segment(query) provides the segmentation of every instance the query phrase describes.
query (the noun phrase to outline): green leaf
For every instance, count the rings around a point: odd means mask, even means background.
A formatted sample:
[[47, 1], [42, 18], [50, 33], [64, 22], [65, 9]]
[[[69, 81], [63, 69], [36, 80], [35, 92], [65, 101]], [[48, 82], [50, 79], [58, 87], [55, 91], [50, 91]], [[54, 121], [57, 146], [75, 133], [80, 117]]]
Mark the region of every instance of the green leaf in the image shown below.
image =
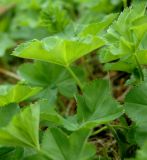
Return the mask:
[[105, 64], [104, 69], [107, 70], [124, 71], [125, 71], [129, 73], [133, 72], [136, 68], [134, 67], [136, 67], [136, 63], [134, 58], [131, 56], [126, 60], [125, 58], [120, 60], [121, 61], [109, 63]]
[[22, 147], [29, 147], [37, 149], [39, 149], [39, 125], [40, 109], [38, 105], [33, 105], [31, 106], [26, 108], [15, 116], [14, 116], [12, 120], [7, 126], [0, 129], [0, 145], [6, 146], [10, 146], [17, 147], [15, 146]]
[[41, 109], [40, 113], [41, 111], [40, 116], [41, 122], [47, 122], [45, 123], [49, 126], [60, 126], [65, 128], [70, 131], [74, 131], [79, 129], [80, 127], [80, 125], [78, 124], [76, 119], [75, 118], [73, 122], [71, 119], [73, 118], [70, 119], [70, 117], [66, 118], [66, 119], [63, 117], [56, 111], [54, 106], [49, 104], [47, 100], [45, 101], [41, 101], [39, 104]]
[[20, 84], [18, 84], [13, 86], [9, 87], [11, 86], [6, 86], [4, 85], [0, 87], [0, 106], [9, 105], [7, 104], [14, 103], [18, 103], [25, 100], [26, 99], [27, 99], [32, 96], [33, 96], [38, 93], [41, 89], [40, 87], [30, 87], [26, 85]]
[[21, 160], [50, 160], [52, 159], [45, 158], [45, 157], [38, 154], [34, 155], [26, 157], [23, 159]]
[[42, 143], [42, 149], [44, 154], [48, 157], [53, 160], [76, 160], [87, 160], [95, 154], [95, 150], [94, 146], [87, 143], [87, 140], [90, 133], [90, 131], [86, 129], [82, 129], [75, 132], [70, 135], [68, 135], [59, 129], [55, 128], [51, 128], [53, 129], [48, 129], [44, 135]]
[[19, 108], [16, 104], [10, 104], [2, 108], [0, 108], [0, 127], [3, 127], [7, 125], [15, 114], [19, 112], [20, 109]]
[[109, 82], [105, 80], [96, 80], [88, 84], [87, 84], [83, 90], [83, 95], [81, 96], [77, 96], [77, 118], [79, 123], [86, 126], [93, 126], [101, 124], [107, 123], [117, 118], [123, 114], [123, 108], [113, 99], [111, 94], [110, 91]]
[[50, 89], [49, 87], [45, 88], [43, 88], [45, 89], [41, 91], [43, 92], [41, 92], [32, 98], [40, 100], [38, 99], [45, 99], [49, 101], [47, 102], [51, 105], [54, 105], [57, 99], [57, 92], [58, 94], [57, 89]]
[[0, 33], [0, 57], [1, 57], [5, 54], [6, 50], [11, 48], [14, 47], [15, 43], [14, 42], [8, 35], [4, 33]]
[[125, 108], [126, 112], [131, 119], [136, 122], [137, 125], [145, 129], [147, 128], [147, 119], [146, 115], [147, 111], [147, 98], [146, 100], [147, 94], [146, 90], [147, 88], [147, 84], [145, 83], [142, 84], [133, 88], [128, 94], [125, 100]]
[[[11, 7], [16, 9], [13, 10], [12, 8], [12, 12], [10, 12], [7, 27], [6, 29], [9, 31], [7, 31], [12, 38], [19, 41], [20, 39], [23, 43], [24, 40], [28, 40], [36, 38], [40, 39], [45, 37], [48, 33], [47, 29], [40, 26], [39, 22], [39, 18], [41, 10], [44, 9], [47, 4], [45, 1], [39, 0], [34, 1], [34, 0], [13, 0], [9, 0], [10, 2], [7, 2], [7, 6], [13, 6]], [[14, 17], [13, 15], [12, 17], [14, 11], [15, 13]], [[8, 1], [8, 0], [4, 0], [4, 1]], [[4, 17], [6, 17], [5, 15]]]
[[23, 156], [23, 149], [21, 148], [5, 147], [1, 147], [0, 150], [0, 159], [5, 160], [20, 160]]
[[80, 36], [93, 35], [97, 35], [98, 32], [99, 34], [105, 30], [105, 29], [109, 27], [109, 26], [113, 21], [113, 20], [117, 18], [118, 14], [111, 14], [109, 15], [104, 17], [103, 20], [102, 20], [98, 23], [97, 21], [94, 23], [95, 22], [85, 25], [84, 29], [83, 27], [81, 31], [79, 34]]
[[[138, 132], [136, 136], [137, 137], [139, 137], [135, 139], [140, 143], [142, 143], [146, 137], [147, 136], [143, 136], [143, 134], [147, 135], [147, 115], [146, 117], [147, 109], [147, 91], [146, 93], [147, 88], [147, 84], [145, 83], [144, 83], [140, 85], [135, 87], [130, 91], [126, 97], [125, 102], [125, 106], [126, 114], [131, 118], [134, 123], [135, 121], [135, 123], [137, 127], [137, 131], [135, 132]], [[140, 138], [143, 137], [144, 137], [144, 139]]]
[[47, 28], [48, 28], [49, 33], [52, 34], [60, 32], [64, 30], [67, 25], [68, 25], [70, 21], [71, 23], [70, 17], [66, 9], [66, 5], [65, 7], [64, 2], [60, 1], [56, 1], [56, 2], [49, 1], [49, 5], [44, 10], [44, 7], [41, 13], [40, 20], [41, 25]]
[[85, 7], [84, 8], [86, 7], [86, 10], [89, 10], [91, 14], [91, 12], [93, 12], [97, 13], [98, 16], [98, 12], [100, 14], [104, 13], [108, 13], [107, 14], [112, 12], [115, 8], [116, 6], [116, 9], [120, 8], [121, 0], [112, 0], [114, 1], [106, 0], [98, 0], [100, 1], [95, 0], [91, 1], [92, 0], [76, 0], [79, 4], [80, 2], [81, 7]]
[[136, 68], [139, 68], [138, 63], [136, 60], [136, 56], [140, 64], [147, 64], [147, 51], [145, 47], [147, 44], [145, 39], [147, 30], [147, 16], [145, 10], [147, 3], [143, 1], [139, 3], [134, 3], [130, 8], [126, 8], [120, 15], [118, 19], [113, 23], [107, 31], [106, 38], [107, 46], [101, 54], [100, 57], [101, 62], [106, 63], [108, 63], [106, 67], [106, 70], [118, 70], [122, 71], [131, 72]]
[[[37, 40], [33, 40], [29, 42], [22, 44], [16, 48], [14, 52], [13, 53], [14, 56], [25, 58], [41, 60], [44, 61], [60, 65], [67, 67], [68, 66], [75, 61], [81, 57], [100, 47], [104, 45], [104, 41], [98, 37], [99, 36], [89, 34], [87, 37], [87, 34], [81, 37], [79, 32], [77, 36], [72, 37], [60, 36], [53, 36], [45, 38], [42, 40], [41, 41]], [[81, 32], [82, 33], [83, 29]]]
[[147, 152], [146, 154], [147, 148], [147, 142], [145, 142], [144, 146], [137, 152], [137, 156], [136, 156], [135, 160], [143, 160], [147, 159]]
[[35, 86], [39, 86], [44, 88], [45, 90], [48, 86], [51, 89], [58, 89], [59, 92], [64, 95], [68, 97], [72, 97], [76, 92], [77, 91], [75, 82], [74, 81], [69, 74], [67, 70], [66, 70], [62, 67], [57, 65], [51, 64], [44, 62], [40, 62], [38, 61], [34, 63], [27, 63], [20, 66], [18, 73], [22, 79], [26, 81], [29, 84]]
[[59, 126], [63, 124], [64, 118], [56, 112], [55, 107], [48, 102], [48, 100], [43, 100], [45, 101], [41, 101], [37, 104], [40, 105], [40, 120], [43, 121], [48, 121], [50, 124], [57, 125], [55, 126], [59, 125]]
[[97, 80], [85, 85], [85, 86], [83, 90], [83, 95], [78, 95], [77, 98], [77, 114], [73, 116], [65, 118], [64, 118], [58, 114], [55, 110], [51, 111], [47, 111], [43, 113], [42, 114], [42, 120], [45, 120], [50, 122], [58, 126], [62, 126], [68, 130], [74, 131], [84, 127], [88, 128], [92, 128], [101, 124], [104, 124], [114, 120], [122, 115], [124, 111], [122, 107], [113, 99], [111, 95], [109, 86], [109, 82], [104, 80]]

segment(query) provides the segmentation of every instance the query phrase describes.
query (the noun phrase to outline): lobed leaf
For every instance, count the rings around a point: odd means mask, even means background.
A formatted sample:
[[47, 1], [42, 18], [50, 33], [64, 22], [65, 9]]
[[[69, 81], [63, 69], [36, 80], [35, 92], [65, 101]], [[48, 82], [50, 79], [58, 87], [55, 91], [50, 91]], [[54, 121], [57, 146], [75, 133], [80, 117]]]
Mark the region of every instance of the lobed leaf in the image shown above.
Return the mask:
[[117, 118], [122, 114], [123, 114], [123, 108], [119, 106], [119, 104], [113, 99], [111, 95], [108, 81], [102, 80], [96, 80], [84, 87], [83, 94], [82, 96], [77, 96], [77, 118], [79, 123], [83, 125], [88, 126], [94, 127], [95, 125], [107, 123]]
[[[40, 41], [38, 40], [33, 40], [29, 42], [22, 44], [16, 48], [14, 52], [13, 53], [14, 56], [25, 58], [34, 59], [40, 60], [56, 64], [67, 67], [68, 66], [76, 60], [83, 56], [100, 47], [104, 45], [104, 41], [96, 35], [98, 33], [92, 34], [94, 33], [90, 34], [90, 32], [87, 36], [87, 32], [84, 33], [84, 27], [81, 28], [83, 28], [77, 35], [73, 37], [63, 36], [58, 35], [47, 37]], [[87, 27], [87, 26], [88, 25], [84, 26]], [[82, 34], [82, 36], [79, 35]]]

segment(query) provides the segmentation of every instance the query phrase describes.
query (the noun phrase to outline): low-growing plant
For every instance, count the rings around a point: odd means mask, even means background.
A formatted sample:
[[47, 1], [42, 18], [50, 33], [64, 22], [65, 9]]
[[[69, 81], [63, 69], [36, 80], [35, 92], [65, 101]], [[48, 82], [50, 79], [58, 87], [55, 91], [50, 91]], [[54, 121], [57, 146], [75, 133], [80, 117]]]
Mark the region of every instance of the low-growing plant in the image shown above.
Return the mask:
[[[21, 61], [18, 57], [26, 59], [25, 63], [20, 65], [17, 70], [17, 75], [8, 71], [0, 70], [0, 72], [18, 80], [17, 84], [11, 84], [7, 83], [0, 86], [0, 160], [111, 160], [122, 160], [126, 159], [145, 160], [147, 156], [146, 152], [147, 132], [147, 120], [146, 116], [147, 110], [147, 82], [145, 65], [147, 61], [146, 55], [147, 51], [146, 47], [147, 43], [147, 5], [146, 1], [139, 1], [135, 0], [132, 2], [125, 0], [110, 1], [106, 0], [93, 3], [91, 0], [72, 0], [68, 1], [60, 0], [53, 1], [39, 0], [28, 2], [16, 0], [15, 2], [11, 1], [3, 2], [3, 4], [10, 4], [8, 19], [12, 22], [0, 20], [4, 27], [0, 28], [0, 53], [2, 64], [9, 68], [12, 62]], [[127, 89], [122, 93], [121, 97], [115, 97], [113, 93], [115, 85], [111, 83], [111, 79], [110, 75], [113, 70], [122, 71], [127, 77], [125, 80]], [[103, 70], [101, 74], [104, 78], [95, 78], [94, 72], [96, 68], [92, 66], [97, 62], [96, 66], [100, 65], [98, 60], [105, 64], [101, 66]], [[11, 52], [12, 47], [14, 47], [11, 61], [7, 58], [7, 54]], [[92, 17], [85, 19], [87, 14], [98, 16]], [[86, 7], [87, 12], [83, 11]], [[5, 27], [12, 24], [11, 27]], [[114, 72], [116, 75], [120, 72]], [[104, 142], [108, 142], [107, 146]]]

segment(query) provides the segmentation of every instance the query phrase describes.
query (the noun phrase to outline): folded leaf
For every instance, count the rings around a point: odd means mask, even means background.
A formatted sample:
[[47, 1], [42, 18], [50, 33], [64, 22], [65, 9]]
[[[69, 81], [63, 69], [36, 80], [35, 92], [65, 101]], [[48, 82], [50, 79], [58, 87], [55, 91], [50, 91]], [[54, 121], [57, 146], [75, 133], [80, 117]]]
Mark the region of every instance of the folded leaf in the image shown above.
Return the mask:
[[0, 129], [0, 145], [6, 146], [10, 146], [17, 147], [15, 146], [22, 147], [29, 147], [37, 149], [39, 149], [39, 125], [40, 109], [38, 105], [33, 105], [31, 106], [26, 108], [15, 116], [14, 116], [12, 120], [7, 126]]

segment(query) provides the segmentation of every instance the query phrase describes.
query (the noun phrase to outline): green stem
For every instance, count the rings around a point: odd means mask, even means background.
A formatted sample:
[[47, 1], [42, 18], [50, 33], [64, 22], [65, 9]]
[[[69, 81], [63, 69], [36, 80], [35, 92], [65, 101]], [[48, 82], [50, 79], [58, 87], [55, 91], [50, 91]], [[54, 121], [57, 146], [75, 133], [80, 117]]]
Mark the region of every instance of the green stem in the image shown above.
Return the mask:
[[[95, 132], [93, 132], [91, 136], [94, 136], [104, 131], [104, 130], [110, 129], [110, 125], [105, 126], [95, 131]], [[124, 126], [121, 126], [121, 125], [111, 125], [111, 127], [114, 127], [114, 128], [123, 128], [123, 129], [127, 129], [127, 127]], [[112, 128], [111, 129], [112, 129]]]
[[114, 136], [117, 141], [119, 148], [118, 146], [119, 150], [120, 157], [122, 157], [123, 153], [122, 141], [120, 139], [118, 134], [117, 133], [117, 132], [114, 127], [109, 124], [107, 125], [110, 130]]
[[141, 65], [140, 65], [137, 55], [135, 53], [135, 58], [138, 68], [140, 76], [142, 81], [144, 81], [144, 76]]
[[73, 78], [74, 78], [81, 90], [83, 89], [83, 86], [79, 79], [70, 67], [68, 67], [70, 66], [66, 67], [69, 72]]
[[123, 5], [125, 9], [127, 6], [127, 0], [121, 0], [123, 1]]
[[109, 129], [107, 128], [109, 127], [105, 126], [103, 127], [98, 130], [97, 129], [94, 133], [93, 132], [91, 136], [94, 136], [105, 130]]

